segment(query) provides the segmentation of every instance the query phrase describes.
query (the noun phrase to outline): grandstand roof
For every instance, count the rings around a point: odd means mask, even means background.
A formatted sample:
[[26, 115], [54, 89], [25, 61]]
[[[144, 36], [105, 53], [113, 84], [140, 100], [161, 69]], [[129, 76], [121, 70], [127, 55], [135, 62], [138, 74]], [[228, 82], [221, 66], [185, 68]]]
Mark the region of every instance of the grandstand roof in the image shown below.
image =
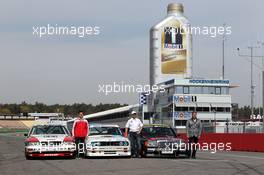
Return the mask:
[[[133, 109], [134, 108], [136, 108], [140, 105], [138, 104], [134, 104], [136, 105], [131, 105], [123, 107], [121, 107], [117, 108], [104, 111], [91, 114], [87, 115], [84, 116], [85, 119], [99, 118], [104, 116], [113, 114], [118, 113], [129, 111]], [[73, 121], [74, 119], [70, 120], [68, 121]]]

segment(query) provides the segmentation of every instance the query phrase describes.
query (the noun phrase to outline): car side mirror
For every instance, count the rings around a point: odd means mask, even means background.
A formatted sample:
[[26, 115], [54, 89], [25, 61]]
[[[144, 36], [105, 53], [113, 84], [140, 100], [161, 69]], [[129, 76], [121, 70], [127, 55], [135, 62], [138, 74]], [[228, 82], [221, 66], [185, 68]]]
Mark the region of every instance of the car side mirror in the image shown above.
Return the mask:
[[26, 133], [24, 133], [24, 136], [27, 137], [29, 135]]

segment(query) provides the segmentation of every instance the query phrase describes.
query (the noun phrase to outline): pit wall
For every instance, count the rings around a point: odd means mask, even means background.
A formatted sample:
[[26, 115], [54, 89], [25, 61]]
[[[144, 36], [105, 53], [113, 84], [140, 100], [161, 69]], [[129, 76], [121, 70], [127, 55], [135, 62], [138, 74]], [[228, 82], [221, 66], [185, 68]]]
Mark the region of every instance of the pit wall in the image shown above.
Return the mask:
[[[217, 133], [203, 133], [200, 138], [199, 143], [207, 143], [209, 144], [214, 143], [218, 144], [221, 143], [228, 144], [226, 143], [231, 143], [231, 150], [234, 151], [241, 151], [260, 152], [264, 152], [264, 133]], [[179, 137], [184, 139], [188, 139], [187, 138], [186, 134], [179, 134]]]

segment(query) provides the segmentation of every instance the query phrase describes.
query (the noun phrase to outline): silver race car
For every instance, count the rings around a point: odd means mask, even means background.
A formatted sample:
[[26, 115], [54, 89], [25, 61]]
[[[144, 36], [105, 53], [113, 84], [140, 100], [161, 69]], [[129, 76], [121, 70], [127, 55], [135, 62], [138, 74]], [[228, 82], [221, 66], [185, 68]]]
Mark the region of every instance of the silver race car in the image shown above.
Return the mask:
[[74, 158], [75, 156], [75, 145], [74, 140], [65, 126], [61, 124], [37, 124], [39, 125], [34, 125], [30, 130], [28, 134], [25, 134], [27, 137], [25, 141], [25, 157], [28, 159], [39, 157], [49, 157], [53, 156], [60, 157], [69, 157]]
[[90, 157], [103, 156], [116, 156], [129, 157], [131, 156], [130, 143], [128, 139], [122, 136], [122, 133], [118, 125], [90, 125], [89, 136], [86, 140], [86, 156]]

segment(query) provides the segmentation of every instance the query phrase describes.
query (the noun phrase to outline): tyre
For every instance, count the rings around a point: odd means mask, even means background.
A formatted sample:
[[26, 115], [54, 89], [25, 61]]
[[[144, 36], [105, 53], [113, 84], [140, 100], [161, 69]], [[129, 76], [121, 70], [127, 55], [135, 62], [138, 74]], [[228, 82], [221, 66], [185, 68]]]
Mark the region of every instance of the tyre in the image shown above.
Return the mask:
[[34, 157], [28, 156], [26, 153], [25, 156], [26, 160], [32, 160], [33, 158]]
[[70, 159], [76, 159], [76, 154], [74, 153], [73, 155], [68, 158]]
[[24, 150], [26, 160], [32, 160], [33, 158], [26, 153], [26, 148], [25, 151]]
[[143, 150], [141, 153], [141, 157], [144, 158], [148, 157], [147, 156], [146, 152]]

